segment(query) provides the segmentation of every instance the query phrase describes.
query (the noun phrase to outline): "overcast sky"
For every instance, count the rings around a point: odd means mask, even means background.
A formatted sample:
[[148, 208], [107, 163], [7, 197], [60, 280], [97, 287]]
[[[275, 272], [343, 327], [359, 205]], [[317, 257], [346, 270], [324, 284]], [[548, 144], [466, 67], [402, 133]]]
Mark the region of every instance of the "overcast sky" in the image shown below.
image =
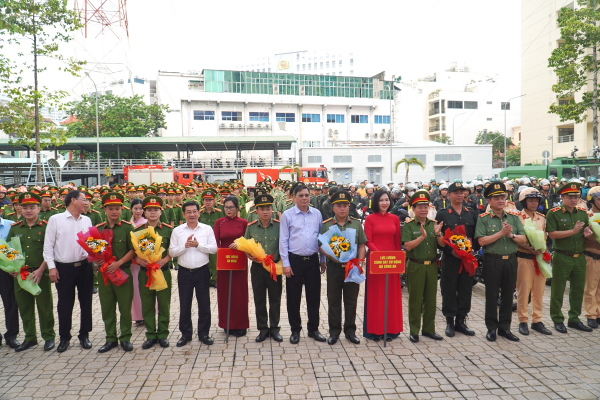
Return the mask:
[[[231, 68], [249, 57], [301, 50], [350, 49], [368, 74], [386, 71], [388, 79], [393, 73], [407, 81], [430, 75], [436, 70], [447, 68], [451, 62], [465, 63], [474, 71], [503, 77], [514, 93], [520, 94], [521, 22], [520, 1], [456, 0], [383, 1], [379, 0], [352, 2], [307, 0], [300, 2], [263, 1], [132, 0], [128, 4], [129, 37], [120, 41], [109, 31], [94, 39], [98, 32], [98, 26], [90, 26], [87, 40], [79, 33], [75, 41], [62, 47], [63, 54], [72, 54], [91, 63], [87, 66], [97, 83], [111, 79], [109, 75], [124, 75], [127, 69], [121, 63], [129, 65], [134, 74], [154, 80], [158, 70], [173, 71], [201, 70], [205, 68]], [[50, 72], [42, 77], [42, 82], [75, 93], [81, 91], [80, 80]], [[96, 61], [115, 64], [96, 66]], [[117, 34], [125, 36], [117, 27]]]

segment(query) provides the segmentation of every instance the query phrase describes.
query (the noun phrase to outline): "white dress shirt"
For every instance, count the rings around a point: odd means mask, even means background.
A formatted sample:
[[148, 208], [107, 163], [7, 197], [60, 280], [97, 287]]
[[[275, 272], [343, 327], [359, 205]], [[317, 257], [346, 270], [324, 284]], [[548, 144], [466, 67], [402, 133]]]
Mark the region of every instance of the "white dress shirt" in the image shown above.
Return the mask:
[[44, 244], [43, 257], [47, 263], [49, 270], [56, 267], [55, 262], [70, 263], [79, 262], [87, 257], [87, 253], [76, 241], [78, 232], [87, 232], [92, 225], [90, 218], [81, 214], [77, 221], [67, 209], [63, 213], [55, 214], [49, 218], [45, 236]]
[[[218, 248], [214, 234], [213, 229], [208, 225], [198, 222], [196, 229], [191, 229], [186, 223], [175, 228], [172, 232], [169, 253], [173, 258], [178, 257], [177, 263], [181, 266], [190, 269], [199, 268], [209, 263], [209, 254], [216, 254]], [[199, 242], [197, 248], [186, 248], [185, 245], [190, 234]]]

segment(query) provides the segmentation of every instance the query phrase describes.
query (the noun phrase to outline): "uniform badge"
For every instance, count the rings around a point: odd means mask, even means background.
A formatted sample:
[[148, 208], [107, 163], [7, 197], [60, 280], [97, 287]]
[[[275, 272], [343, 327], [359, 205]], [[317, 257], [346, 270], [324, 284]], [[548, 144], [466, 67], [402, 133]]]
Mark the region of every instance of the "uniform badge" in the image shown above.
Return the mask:
[[116, 199], [116, 195], [111, 195], [110, 198], [110, 200], [115, 200]]
[[425, 198], [425, 195], [424, 194], [420, 194], [419, 198]]
[[343, 193], [341, 193], [339, 197], [343, 199], [344, 197], [345, 199], [345, 194]]
[[456, 185], [456, 187], [461, 187], [462, 186], [460, 182], [458, 182], [454, 185]]
[[153, 198], [148, 202], [153, 203], [157, 203], [157, 200]]
[[26, 194], [25, 196], [24, 194], [24, 199], [30, 199], [31, 197], [31, 195], [30, 194]]
[[495, 184], [494, 189], [500, 189], [500, 185], [499, 184]]
[[572, 184], [571, 187], [573, 189], [577, 189], [577, 188], [576, 184]]
[[267, 200], [267, 198], [266, 197], [262, 197], [261, 200], [261, 201], [266, 202]]

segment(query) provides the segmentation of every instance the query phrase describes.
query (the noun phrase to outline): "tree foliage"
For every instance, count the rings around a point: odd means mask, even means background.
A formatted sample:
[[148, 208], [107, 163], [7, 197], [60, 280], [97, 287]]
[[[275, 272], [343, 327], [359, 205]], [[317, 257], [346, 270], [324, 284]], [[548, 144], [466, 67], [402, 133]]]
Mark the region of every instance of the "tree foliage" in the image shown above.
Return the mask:
[[425, 163], [419, 159], [415, 157], [413, 157], [408, 159], [404, 158], [400, 160], [395, 163], [394, 172], [394, 173], [398, 173], [398, 169], [401, 164], [405, 164], [406, 171], [405, 180], [405, 184], [409, 183], [408, 182], [409, 170], [411, 165], [415, 165], [420, 166], [424, 171], [425, 169]]
[[[300, 166], [299, 164], [294, 164], [293, 166], [287, 165], [279, 169], [279, 173], [287, 169], [291, 169], [290, 173], [292, 178], [292, 181], [299, 181], [302, 175], [301, 171]], [[296, 177], [296, 179], [293, 178]]]
[[451, 145], [454, 143], [452, 143], [452, 139], [450, 136], [444, 135], [440, 135], [442, 136], [436, 136], [434, 139], [434, 141], [439, 143]]
[[520, 145], [507, 149], [507, 162], [509, 166], [512, 165], [516, 165], [516, 166], [520, 165], [521, 155], [521, 143], [518, 144]]
[[[109, 94], [98, 95], [98, 119], [99, 133], [101, 137], [147, 137], [156, 136], [160, 128], [166, 128], [165, 114], [168, 110], [168, 106], [155, 104], [147, 105], [144, 101], [142, 96], [137, 95], [130, 97], [120, 97]], [[76, 121], [67, 124], [67, 137], [96, 137], [96, 95], [88, 96], [84, 95], [80, 100], [68, 104], [68, 112], [75, 117]], [[135, 158], [149, 158], [157, 159], [162, 157], [161, 152], [137, 152]], [[103, 152], [101, 158], [117, 158], [117, 153]], [[120, 158], [134, 158], [134, 153], [122, 152]]]
[[[493, 159], [499, 159], [503, 157], [504, 153], [504, 134], [497, 131], [491, 132], [487, 132], [487, 142], [486, 140], [486, 136], [483, 131], [480, 131], [476, 137], [475, 144], [492, 144], [492, 153]], [[506, 142], [507, 149], [513, 145], [511, 138], [507, 137]], [[508, 151], [507, 156], [508, 158]]]

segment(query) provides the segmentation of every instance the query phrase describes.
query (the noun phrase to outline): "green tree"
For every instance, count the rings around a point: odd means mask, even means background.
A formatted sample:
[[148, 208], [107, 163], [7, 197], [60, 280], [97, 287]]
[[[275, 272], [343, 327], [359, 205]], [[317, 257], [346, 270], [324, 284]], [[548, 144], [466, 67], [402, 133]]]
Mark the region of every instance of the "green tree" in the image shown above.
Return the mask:
[[[492, 155], [494, 160], [498, 159], [503, 158], [504, 152], [504, 134], [497, 131], [491, 132], [487, 132], [486, 136], [483, 131], [480, 131], [476, 137], [475, 144], [492, 144]], [[506, 142], [507, 149], [513, 146], [512, 139], [507, 137]], [[508, 151], [507, 154], [508, 157]]]
[[404, 158], [400, 160], [395, 163], [394, 173], [398, 173], [398, 169], [401, 164], [405, 164], [406, 171], [405, 180], [405, 184], [409, 183], [408, 182], [409, 170], [411, 165], [416, 165], [420, 166], [424, 171], [425, 169], [425, 163], [417, 158], [413, 157], [408, 159]]
[[509, 166], [512, 165], [520, 165], [521, 155], [521, 145], [520, 142], [518, 146], [507, 149], [507, 162]]
[[[292, 181], [296, 180], [298, 182], [302, 174], [301, 172], [300, 165], [298, 164], [294, 164], [293, 166], [289, 166], [289, 165], [283, 167], [279, 169], [279, 173], [280, 172], [287, 169], [291, 169], [291, 173]], [[296, 179], [293, 178], [296, 177]]]
[[[71, 33], [82, 27], [79, 17], [68, 4], [67, 0], [3, 0], [0, 4], [0, 34], [2, 45], [6, 43], [19, 49], [18, 62], [9, 59], [5, 56], [0, 56], [0, 92], [8, 97], [9, 101], [0, 108], [0, 129], [9, 135], [15, 143], [35, 148], [37, 160], [37, 182], [41, 181], [41, 166], [40, 151], [49, 143], [56, 144], [63, 143], [65, 139], [61, 133], [53, 124], [44, 122], [40, 117], [39, 109], [44, 106], [53, 107], [59, 106], [61, 102], [68, 94], [63, 91], [50, 91], [44, 86], [40, 88], [38, 75], [48, 68], [41, 65], [40, 59], [58, 61], [61, 70], [76, 76], [84, 63], [62, 56], [59, 51], [59, 44], [72, 41]], [[22, 65], [32, 72], [33, 85], [24, 85], [22, 79], [23, 69], [18, 70], [17, 65]]]
[[452, 139], [451, 137], [446, 135], [441, 135], [443, 136], [436, 136], [434, 139], [435, 142], [451, 145], [454, 143], [452, 143]]
[[[156, 136], [160, 128], [166, 128], [166, 112], [168, 112], [168, 106], [155, 104], [148, 105], [143, 101], [143, 97], [138, 95], [130, 97], [121, 97], [110, 94], [98, 95], [98, 122], [100, 137], [145, 137]], [[84, 95], [81, 100], [69, 103], [68, 108], [69, 113], [77, 119], [67, 125], [67, 137], [96, 137], [96, 99], [95, 95], [90, 96]], [[148, 158], [159, 159], [163, 157], [161, 152], [137, 152], [136, 158]], [[102, 152], [101, 158], [116, 158], [118, 154], [111, 152]], [[122, 158], [134, 158], [134, 154], [125, 152], [120, 154]]]
[[[597, 49], [600, 44], [600, 28], [596, 23], [600, 16], [595, 0], [578, 0], [579, 7], [573, 9], [566, 7], [561, 8], [557, 21], [563, 43], [557, 48], [552, 51], [552, 55], [548, 60], [550, 68], [553, 68], [558, 78], [558, 82], [551, 87], [557, 99], [562, 100], [552, 104], [549, 109], [549, 113], [557, 114], [562, 122], [572, 120], [578, 123], [586, 121], [586, 113], [591, 107], [593, 115], [593, 148], [598, 147], [598, 95], [597, 91], [598, 75], [598, 66]], [[575, 101], [575, 94], [583, 90], [581, 101]], [[589, 89], [590, 79], [592, 84]]]

